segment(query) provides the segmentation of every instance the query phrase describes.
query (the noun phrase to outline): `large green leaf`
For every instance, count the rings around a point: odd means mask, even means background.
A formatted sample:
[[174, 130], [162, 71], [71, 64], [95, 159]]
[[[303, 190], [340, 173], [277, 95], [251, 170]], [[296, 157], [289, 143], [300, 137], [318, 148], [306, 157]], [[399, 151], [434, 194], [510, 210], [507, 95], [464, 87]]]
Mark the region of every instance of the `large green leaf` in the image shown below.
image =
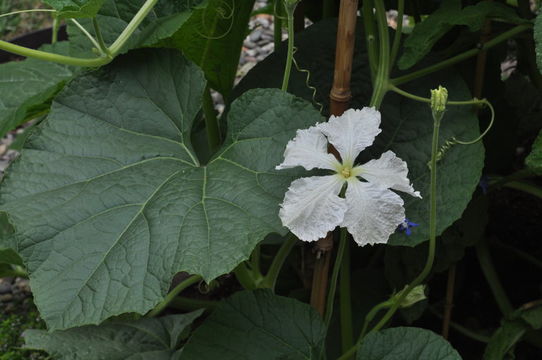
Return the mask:
[[[49, 108], [46, 104], [64, 85], [66, 81], [72, 77], [73, 73], [73, 69], [67, 66], [34, 59], [29, 59], [22, 61], [0, 64], [0, 109], [0, 138], [8, 132], [16, 127], [31, 116]], [[55, 47], [47, 46], [42, 47], [42, 50], [49, 51], [67, 51], [67, 43], [58, 43]]]
[[58, 15], [62, 17], [70, 18], [89, 17], [94, 17], [104, 2], [104, 0], [44, 0], [45, 4], [46, 3], [58, 11]]
[[97, 323], [111, 316], [127, 312], [146, 312], [162, 299], [169, 287], [172, 276], [181, 270], [202, 275], [207, 281], [228, 272], [248, 257], [255, 245], [271, 232], [286, 233], [278, 217], [279, 205], [292, 178], [292, 173], [273, 170], [281, 161], [285, 146], [299, 128], [305, 128], [322, 119], [310, 103], [276, 90], [261, 90], [250, 92], [235, 102], [228, 116], [229, 133], [222, 149], [206, 166], [200, 166], [189, 144], [191, 126], [200, 108], [204, 79], [200, 70], [172, 49], [133, 52], [118, 59], [111, 65], [73, 80], [55, 100], [49, 117], [37, 126], [25, 145], [20, 158], [9, 168], [0, 189], [1, 209], [7, 212], [16, 231], [8, 243], [13, 244], [27, 265], [37, 306], [51, 330]]
[[194, 333], [184, 348], [182, 356], [183, 360], [214, 360], [219, 358], [223, 360], [255, 359], [264, 360], [282, 359], [287, 360], [311, 360], [318, 359], [323, 349], [326, 332], [326, 328], [320, 316], [308, 305], [292, 299], [274, 295], [270, 290], [259, 290], [252, 292], [248, 291], [237, 293], [220, 305], [215, 311]]
[[27, 330], [24, 334], [26, 348], [46, 351], [56, 359], [67, 360], [134, 360], [139, 359], [170, 360], [179, 358], [181, 341], [188, 337], [186, 332], [194, 320], [201, 315], [203, 311], [199, 310], [188, 314], [167, 316], [159, 318], [144, 318], [137, 320], [115, 320], [107, 322], [99, 326], [87, 326], [61, 331], [48, 332], [43, 330]]
[[532, 146], [531, 152], [530, 153], [525, 160], [526, 166], [537, 175], [542, 176], [542, 130], [538, 135]]
[[361, 360], [461, 360], [460, 356], [445, 339], [428, 330], [410, 327], [396, 327], [369, 334], [363, 341], [361, 346], [357, 353], [356, 359]]
[[406, 69], [411, 67], [428, 54], [435, 43], [453, 27], [457, 25], [467, 26], [471, 32], [480, 31], [487, 17], [496, 18], [518, 24], [527, 20], [520, 18], [512, 8], [497, 2], [489, 1], [482, 1], [470, 6], [461, 9], [461, 1], [457, 0], [445, 0], [440, 9], [429, 16], [422, 22], [415, 26], [413, 32], [405, 39], [403, 53], [398, 62], [399, 69]]
[[[386, 96], [381, 108], [383, 132], [376, 138], [375, 144], [361, 153], [360, 162], [379, 157], [385, 150], [391, 150], [408, 163], [409, 177], [413, 182], [415, 189], [421, 192], [423, 200], [404, 195], [407, 216], [411, 221], [420, 224], [409, 237], [402, 233], [392, 235], [390, 242], [396, 245], [414, 246], [428, 239], [429, 201], [429, 163], [433, 122], [430, 109], [427, 104], [413, 101], [391, 93]], [[443, 159], [438, 163], [437, 194], [438, 213], [437, 232], [441, 233], [461, 216], [478, 184], [482, 170], [484, 154], [482, 143], [469, 146], [454, 146], [446, 152]], [[321, 21], [295, 36], [298, 49], [295, 56], [300, 67], [310, 71], [309, 85], [316, 87], [315, 101], [324, 105], [324, 112], [327, 112], [328, 97], [333, 77], [337, 20]], [[355, 50], [351, 85], [352, 95], [351, 108], [360, 108], [368, 104], [372, 92], [362, 27], [357, 27]], [[276, 74], [282, 73], [284, 67], [285, 49], [281, 48], [253, 68], [235, 89], [236, 96], [253, 87], [280, 87], [282, 78]], [[440, 139], [441, 143], [455, 136], [459, 139], [470, 140], [479, 136], [478, 120], [469, 107], [449, 107], [442, 123]], [[427, 98], [430, 89], [443, 85], [448, 88], [451, 100], [463, 100], [471, 98], [466, 85], [455, 71], [448, 69], [411, 83], [403, 89]], [[313, 100], [313, 90], [306, 85], [306, 74], [293, 69], [289, 91], [308, 100]]]
[[[193, 8], [197, 5], [204, 6], [207, 0], [159, 0], [151, 12], [131, 36], [127, 43], [123, 48], [122, 52], [137, 48], [153, 46], [162, 40], [170, 37], [178, 31], [192, 14]], [[122, 32], [146, 0], [106, 0], [96, 17], [99, 26], [106, 45], [111, 45]], [[71, 22], [68, 26], [72, 55], [83, 56], [91, 56], [92, 42]], [[96, 35], [90, 19], [79, 21], [91, 34]]]
[[236, 74], [243, 40], [246, 36], [248, 27], [248, 21], [254, 5], [254, 0], [209, 0], [206, 6], [200, 6], [178, 32], [165, 42], [166, 45], [182, 49], [183, 53], [203, 69], [211, 87], [222, 93], [225, 97], [229, 96]]

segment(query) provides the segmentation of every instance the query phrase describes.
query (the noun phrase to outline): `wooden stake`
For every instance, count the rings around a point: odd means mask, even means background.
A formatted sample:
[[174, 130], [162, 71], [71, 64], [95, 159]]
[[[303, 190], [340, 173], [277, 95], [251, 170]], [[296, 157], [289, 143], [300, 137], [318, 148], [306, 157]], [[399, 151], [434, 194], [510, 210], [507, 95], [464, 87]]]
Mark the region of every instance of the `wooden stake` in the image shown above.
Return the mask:
[[[357, 16], [358, 0], [341, 0], [338, 23], [336, 55], [333, 86], [330, 95], [330, 109], [332, 115], [339, 116], [347, 109], [351, 98], [350, 85], [355, 38], [355, 31]], [[313, 277], [311, 297], [311, 305], [323, 316], [325, 311], [329, 269], [331, 261], [331, 257], [333, 246], [333, 235], [331, 231], [326, 237], [318, 240], [315, 246], [316, 259]], [[329, 147], [329, 151], [339, 158], [339, 155], [333, 147]]]

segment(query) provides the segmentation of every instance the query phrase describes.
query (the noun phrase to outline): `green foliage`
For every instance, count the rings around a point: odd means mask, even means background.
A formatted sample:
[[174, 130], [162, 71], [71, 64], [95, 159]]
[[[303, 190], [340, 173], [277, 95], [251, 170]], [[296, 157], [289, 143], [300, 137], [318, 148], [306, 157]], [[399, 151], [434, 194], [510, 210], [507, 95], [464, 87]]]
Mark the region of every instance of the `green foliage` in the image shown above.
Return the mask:
[[[388, 94], [381, 107], [382, 117], [382, 132], [376, 139], [374, 145], [365, 150], [358, 159], [361, 163], [380, 156], [385, 150], [391, 150], [408, 163], [409, 177], [413, 182], [415, 189], [421, 192], [423, 200], [409, 197], [405, 197], [406, 216], [412, 221], [420, 224], [409, 238], [403, 233], [392, 235], [390, 242], [395, 245], [414, 246], [428, 240], [429, 178], [429, 166], [433, 121], [429, 105], [406, 99], [394, 94]], [[442, 232], [461, 216], [478, 184], [483, 164], [484, 151], [481, 144], [466, 146], [456, 146], [447, 151], [443, 160], [438, 163], [439, 174], [447, 174], [438, 177], [438, 235]], [[319, 22], [298, 35], [295, 42], [299, 48], [295, 56], [300, 67], [310, 71], [309, 83], [316, 88], [315, 102], [326, 104], [332, 81], [333, 74], [336, 34], [336, 20]], [[367, 105], [371, 94], [370, 77], [361, 27], [358, 27], [351, 84], [352, 96], [351, 108], [360, 108]], [[280, 87], [281, 79], [275, 75], [284, 65], [285, 49], [281, 49], [268, 57], [252, 69], [236, 88], [235, 94], [240, 94], [248, 89], [256, 87]], [[441, 131], [441, 144], [453, 137], [468, 140], [476, 138], [479, 134], [477, 119], [468, 107], [449, 107], [442, 122]], [[446, 84], [450, 94], [450, 100], [462, 100], [471, 98], [469, 91], [459, 76], [453, 71], [447, 70], [410, 83], [405, 89], [420, 96], [428, 96], [430, 88], [435, 88], [440, 84]], [[306, 84], [306, 73], [293, 71], [289, 89], [293, 94], [313, 101], [313, 92]]]
[[407, 69], [419, 62], [424, 56], [428, 54], [434, 44], [454, 26], [459, 25], [467, 26], [472, 33], [481, 29], [487, 17], [496, 18], [511, 23], [518, 24], [526, 21], [516, 14], [513, 8], [509, 7], [498, 2], [488, 1], [481, 1], [474, 5], [461, 8], [461, 1], [457, 0], [444, 0], [440, 9], [431, 14], [422, 22], [416, 25], [410, 36], [407, 37], [404, 43], [404, 51], [398, 62], [399, 69]]
[[532, 146], [531, 152], [530, 153], [525, 160], [525, 165], [532, 171], [537, 175], [542, 176], [542, 130], [538, 135]]
[[242, 44], [247, 32], [247, 23], [254, 4], [254, 0], [209, 0], [207, 6], [198, 8], [182, 28], [169, 39], [164, 41], [164, 45], [182, 49], [185, 55], [203, 69], [211, 87], [222, 93], [226, 97], [228, 97], [234, 82]]
[[[133, 34], [120, 53], [124, 53], [131, 49], [153, 46], [159, 42], [172, 36], [181, 28], [192, 14], [193, 7], [199, 4], [205, 4], [205, 0], [180, 0], [172, 2], [167, 0], [159, 0], [154, 9]], [[110, 45], [115, 41], [135, 15], [145, 0], [105, 0], [104, 4], [97, 15], [96, 20], [100, 28], [105, 44]], [[70, 23], [68, 27], [72, 55], [92, 57], [92, 44], [88, 39], [75, 25]], [[79, 21], [91, 34], [95, 35], [95, 31], [90, 19], [86, 20]]]
[[105, 0], [44, 0], [45, 4], [46, 3], [58, 11], [58, 15], [61, 17], [69, 18], [90, 17], [94, 17], [101, 7]]
[[536, 306], [528, 309], [519, 309], [502, 321], [501, 325], [493, 334], [485, 350], [483, 360], [503, 359], [508, 354], [513, 352], [513, 348], [528, 331], [536, 330], [542, 328], [542, 306]]
[[[53, 97], [73, 75], [74, 69], [66, 66], [34, 59], [28, 59], [23, 61], [0, 64], [0, 91], [2, 95], [0, 99], [0, 136], [4, 136], [8, 132], [34, 116], [48, 109], [48, 103]], [[43, 46], [43, 50], [49, 51], [66, 52], [68, 47], [68, 43], [59, 43], [55, 46]]]
[[183, 350], [183, 359], [192, 360], [215, 360], [219, 353], [222, 360], [231, 360], [245, 358], [257, 354], [258, 359], [264, 360], [283, 359], [304, 359], [308, 360], [317, 359], [323, 350], [326, 328], [320, 316], [308, 305], [293, 299], [277, 296], [268, 290], [259, 290], [252, 292], [248, 291], [237, 293], [222, 303], [215, 311], [194, 333]]
[[397, 327], [369, 334], [363, 341], [361, 347], [357, 353], [356, 360], [462, 360], [459, 355], [445, 339], [428, 330], [419, 328], [405, 327]]
[[[203, 74], [176, 51], [137, 51], [98, 71], [77, 78], [56, 98], [49, 117], [37, 127], [23, 149], [21, 158], [12, 167], [1, 188], [3, 206], [18, 231], [13, 239], [32, 276], [32, 288], [43, 317], [51, 329], [98, 323], [110, 316], [128, 312], [145, 313], [162, 299], [174, 274], [180, 270], [200, 274], [208, 281], [232, 270], [240, 262], [248, 258], [255, 245], [270, 232], [285, 233], [278, 218], [278, 206], [292, 178], [292, 173], [275, 171], [274, 167], [281, 162], [285, 146], [298, 128], [307, 127], [322, 119], [309, 103], [277, 90], [259, 90], [248, 93], [234, 103], [228, 117], [229, 134], [223, 147], [207, 166], [202, 167], [191, 150], [190, 129], [201, 105], [201, 95], [204, 87]], [[125, 299], [110, 304], [101, 302], [99, 298]]]
[[182, 343], [187, 337], [190, 326], [203, 312], [199, 310], [191, 313], [180, 315], [171, 315], [159, 318], [144, 318], [137, 320], [113, 320], [105, 323], [100, 326], [87, 326], [61, 331], [49, 332], [42, 330], [29, 330], [25, 332], [26, 349], [36, 349], [45, 350], [56, 359], [65, 360], [71, 359], [92, 360], [122, 360], [127, 359], [134, 360], [138, 359], [169, 360], [180, 359], [180, 351]]
[[23, 337], [21, 336], [25, 330], [30, 328], [39, 329], [45, 328], [43, 322], [39, 319], [39, 315], [35, 309], [27, 310], [19, 313], [8, 314], [4, 312], [0, 313], [0, 360], [44, 360], [49, 359], [47, 355], [40, 351], [30, 351], [23, 348]]

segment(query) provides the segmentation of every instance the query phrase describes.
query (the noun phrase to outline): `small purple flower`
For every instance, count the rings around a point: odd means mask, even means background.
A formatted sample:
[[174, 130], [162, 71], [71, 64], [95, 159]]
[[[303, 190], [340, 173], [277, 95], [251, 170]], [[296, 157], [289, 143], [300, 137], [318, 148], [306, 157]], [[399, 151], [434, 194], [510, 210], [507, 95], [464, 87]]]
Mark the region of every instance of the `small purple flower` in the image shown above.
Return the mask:
[[406, 219], [398, 226], [397, 231], [401, 232], [405, 232], [406, 235], [409, 236], [412, 234], [411, 228], [419, 226], [419, 224], [417, 224], [408, 220], [408, 218], [404, 218]]

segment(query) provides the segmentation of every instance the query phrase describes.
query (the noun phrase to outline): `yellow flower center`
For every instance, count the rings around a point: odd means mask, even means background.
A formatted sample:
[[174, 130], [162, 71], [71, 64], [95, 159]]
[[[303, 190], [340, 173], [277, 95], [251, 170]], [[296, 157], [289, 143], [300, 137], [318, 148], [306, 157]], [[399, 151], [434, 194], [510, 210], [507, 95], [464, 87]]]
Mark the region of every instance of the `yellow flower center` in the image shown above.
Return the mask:
[[342, 168], [340, 172], [342, 176], [346, 179], [348, 179], [351, 175], [351, 167], [348, 167], [346, 166]]

